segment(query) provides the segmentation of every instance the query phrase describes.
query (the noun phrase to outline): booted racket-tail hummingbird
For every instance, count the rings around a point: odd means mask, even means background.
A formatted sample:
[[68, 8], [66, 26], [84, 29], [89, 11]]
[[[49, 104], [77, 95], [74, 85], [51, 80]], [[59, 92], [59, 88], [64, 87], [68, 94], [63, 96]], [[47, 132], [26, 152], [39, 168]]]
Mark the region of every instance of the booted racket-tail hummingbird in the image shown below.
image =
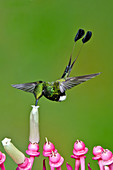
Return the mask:
[[[35, 97], [36, 101], [35, 104], [37, 107], [38, 100], [43, 96], [44, 96], [48, 99], [54, 101], [60, 102], [66, 99], [66, 91], [71, 88], [84, 82], [100, 74], [100, 73], [91, 74], [87, 75], [73, 77], [69, 77], [71, 71], [74, 64], [77, 59], [79, 54], [78, 54], [74, 61], [72, 63], [72, 56], [76, 42], [81, 38], [82, 38], [82, 44], [83, 43], [81, 48], [80, 49], [79, 53], [80, 53], [81, 49], [86, 42], [91, 38], [92, 34], [92, 32], [88, 30], [85, 36], [84, 35], [85, 33], [86, 32], [82, 29], [79, 29], [74, 39], [74, 45], [69, 61], [68, 65], [67, 65], [61, 78], [53, 82], [38, 81], [29, 83], [19, 84], [17, 84], [11, 85], [15, 88], [22, 90], [26, 92], [28, 92], [32, 93]], [[81, 37], [83, 37], [84, 36], [84, 38]]]

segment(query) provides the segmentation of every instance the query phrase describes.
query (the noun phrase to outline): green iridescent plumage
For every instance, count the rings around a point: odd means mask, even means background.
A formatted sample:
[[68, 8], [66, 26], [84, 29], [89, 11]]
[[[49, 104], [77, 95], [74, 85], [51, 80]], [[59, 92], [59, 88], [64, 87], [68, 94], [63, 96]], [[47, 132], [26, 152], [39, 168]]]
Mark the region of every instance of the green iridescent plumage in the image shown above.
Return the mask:
[[[67, 65], [61, 78], [62, 79], [57, 80], [53, 82], [49, 82], [39, 81], [30, 83], [18, 84], [12, 85], [13, 87], [24, 91], [29, 92], [34, 94], [36, 100], [36, 104], [34, 105], [37, 105], [38, 100], [43, 96], [44, 96], [48, 99], [54, 101], [62, 101], [66, 99], [66, 93], [65, 95], [66, 90], [70, 89], [75, 86], [84, 82], [100, 74], [101, 73], [92, 74], [81, 76], [73, 77], [69, 77], [70, 73], [75, 62], [78, 56], [75, 59], [71, 64], [72, 56], [71, 54], [68, 65]], [[84, 35], [84, 30], [80, 29], [79, 30], [76, 35], [74, 40], [75, 42], [79, 39]], [[86, 35], [82, 40], [83, 44], [89, 40], [92, 34], [89, 30]]]
[[92, 74], [88, 75], [73, 77], [68, 77], [62, 78], [54, 82], [49, 82], [39, 81], [31, 83], [20, 84], [12, 85], [12, 86], [16, 88], [24, 91], [33, 93], [36, 99], [36, 104], [37, 106], [37, 101], [43, 96], [44, 96], [48, 99], [54, 101], [62, 101], [66, 99], [66, 96], [65, 91], [72, 88], [73, 87], [86, 81], [100, 74], [101, 73], [95, 73], [97, 74]]

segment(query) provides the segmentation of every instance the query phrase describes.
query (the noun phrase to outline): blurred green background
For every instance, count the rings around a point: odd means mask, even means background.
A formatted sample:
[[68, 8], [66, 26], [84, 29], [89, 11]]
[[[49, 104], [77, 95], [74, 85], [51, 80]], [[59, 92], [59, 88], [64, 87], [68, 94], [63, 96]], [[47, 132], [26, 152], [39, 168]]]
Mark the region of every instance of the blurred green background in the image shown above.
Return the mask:
[[[11, 87], [11, 84], [30, 82], [40, 80], [53, 81], [61, 77], [62, 74], [68, 61], [72, 50], [74, 37], [78, 29], [82, 28], [86, 30], [91, 30], [93, 34], [91, 41], [85, 44], [75, 65], [71, 73], [71, 76], [81, 75], [93, 73], [102, 72], [100, 76], [72, 89], [67, 92], [67, 99], [61, 103], [52, 102], [43, 97], [39, 100], [40, 110], [40, 134], [41, 138], [40, 143], [40, 148], [41, 156], [35, 159], [33, 170], [42, 169], [42, 161], [44, 158], [42, 154], [43, 146], [46, 136], [55, 145], [59, 152], [65, 159], [62, 169], [66, 169], [65, 163], [68, 162], [74, 167], [74, 160], [69, 157], [72, 154], [74, 142], [78, 139], [84, 141], [89, 150], [87, 154], [86, 164], [90, 161], [92, 169], [99, 169], [96, 161], [92, 161], [92, 150], [95, 145], [100, 145], [113, 151], [113, 115], [112, 111], [113, 103], [113, 77], [112, 79], [113, 71], [113, 17], [112, 0], [107, 1], [93, 0], [87, 0], [83, 1], [77, 0], [53, 0], [1, 0], [0, 3], [0, 116], [0, 130], [0, 141], [7, 137], [11, 138], [13, 143], [25, 154], [28, 145], [29, 129], [29, 115], [31, 110], [31, 106], [35, 101], [33, 95], [18, 90]], [[6, 169], [11, 170], [17, 167], [10, 157], [6, 154], [7, 158], [5, 163]], [[76, 45], [73, 58], [74, 59], [82, 44], [80, 40]], [[0, 150], [5, 153], [5, 151], [0, 143]], [[49, 169], [48, 164], [46, 169]]]

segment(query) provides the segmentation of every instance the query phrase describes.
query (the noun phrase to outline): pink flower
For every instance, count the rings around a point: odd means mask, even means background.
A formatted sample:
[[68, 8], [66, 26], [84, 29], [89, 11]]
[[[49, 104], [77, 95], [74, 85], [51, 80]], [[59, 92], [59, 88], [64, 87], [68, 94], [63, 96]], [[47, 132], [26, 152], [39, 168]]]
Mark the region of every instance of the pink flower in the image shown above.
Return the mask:
[[63, 156], [62, 158], [61, 156], [58, 152], [56, 153], [52, 152], [51, 156], [49, 156], [49, 162], [51, 169], [56, 168], [58, 170], [62, 169], [61, 168], [62, 163], [63, 165], [64, 160]]
[[101, 155], [103, 151], [103, 148], [100, 146], [95, 146], [93, 149], [93, 155], [95, 156], [91, 159], [96, 160], [98, 160], [98, 165], [99, 163], [100, 170], [104, 170], [104, 167], [102, 162]]
[[47, 138], [46, 139], [45, 137], [46, 141], [43, 147], [43, 154], [45, 157], [49, 157], [51, 154], [53, 150], [53, 152], [56, 151], [58, 150], [55, 150], [55, 146], [50, 142], [49, 142]]
[[5, 153], [4, 155], [1, 151], [0, 153], [0, 168], [1, 170], [5, 170], [4, 161], [5, 163], [6, 158]]
[[88, 148], [86, 148], [84, 142], [77, 140], [74, 144], [73, 154], [75, 154], [70, 157], [73, 158], [76, 160], [75, 165], [75, 170], [79, 170], [80, 164], [81, 166], [81, 170], [85, 170], [85, 157], [87, 156], [83, 156], [88, 152]]
[[111, 151], [107, 149], [106, 149], [102, 152], [101, 157], [103, 161], [103, 165], [105, 166], [106, 164], [109, 168], [109, 170], [113, 170], [113, 155]]

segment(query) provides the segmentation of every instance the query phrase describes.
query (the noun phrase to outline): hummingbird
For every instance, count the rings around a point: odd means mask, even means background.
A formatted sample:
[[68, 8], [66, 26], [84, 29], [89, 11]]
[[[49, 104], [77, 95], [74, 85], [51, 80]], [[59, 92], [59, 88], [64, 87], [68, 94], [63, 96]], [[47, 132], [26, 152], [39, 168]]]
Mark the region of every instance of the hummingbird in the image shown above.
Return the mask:
[[[25, 91], [25, 92], [29, 92], [33, 94], [36, 100], [35, 105], [36, 106], [37, 106], [39, 99], [43, 96], [45, 96], [47, 99], [58, 102], [64, 101], [66, 98], [66, 91], [71, 88], [91, 79], [100, 74], [100, 73], [91, 74], [80, 76], [73, 77], [69, 77], [70, 75], [70, 73], [78, 57], [82, 47], [81, 47], [77, 56], [73, 62], [72, 61], [72, 57], [75, 45], [76, 42], [81, 38], [82, 38], [82, 42], [84, 44], [91, 38], [92, 34], [92, 32], [88, 30], [85, 36], [84, 35], [85, 33], [86, 32], [82, 29], [79, 29], [74, 39], [74, 43], [75, 41], [73, 48], [69, 61], [68, 65], [66, 67], [61, 78], [57, 80], [52, 82], [38, 81], [29, 83], [19, 84], [13, 84], [12, 86], [15, 88]], [[84, 38], [81, 37], [83, 37], [84, 36]]]

